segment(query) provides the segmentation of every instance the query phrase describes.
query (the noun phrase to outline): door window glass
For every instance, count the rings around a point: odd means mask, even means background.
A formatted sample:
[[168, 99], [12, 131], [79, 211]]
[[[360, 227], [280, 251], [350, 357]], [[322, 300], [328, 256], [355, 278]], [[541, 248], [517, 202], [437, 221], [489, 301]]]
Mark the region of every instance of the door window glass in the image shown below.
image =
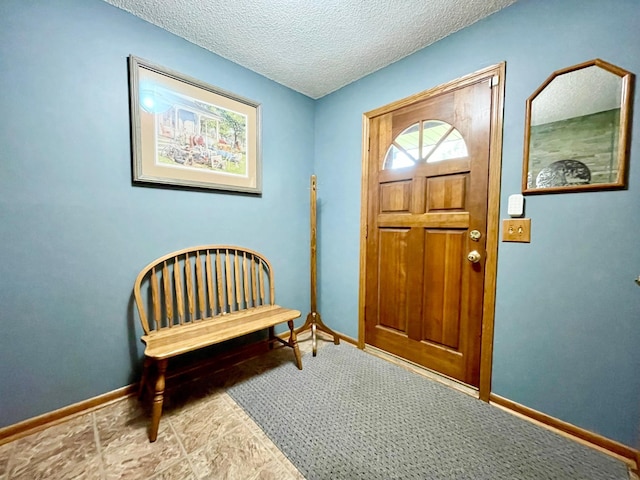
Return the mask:
[[418, 163], [432, 163], [450, 159], [463, 158], [468, 156], [467, 146], [460, 132], [450, 124], [439, 120], [428, 120], [413, 124], [398, 135], [393, 141], [386, 154], [383, 169], [394, 169], [412, 166]]

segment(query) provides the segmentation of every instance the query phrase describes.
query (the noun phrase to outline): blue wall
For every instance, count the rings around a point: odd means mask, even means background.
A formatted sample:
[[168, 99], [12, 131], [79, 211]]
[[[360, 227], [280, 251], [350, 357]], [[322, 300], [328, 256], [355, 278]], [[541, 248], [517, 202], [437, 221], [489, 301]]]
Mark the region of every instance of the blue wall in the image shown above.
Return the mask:
[[[0, 427], [110, 391], [135, 381], [142, 347], [137, 317], [132, 315], [131, 290], [138, 271], [154, 258], [178, 248], [209, 243], [237, 243], [262, 252], [273, 262], [279, 303], [303, 310], [308, 309], [308, 200], [314, 137], [314, 101], [219, 57], [98, 0], [66, 0], [60, 3], [43, 0], [3, 0], [0, 4], [0, 234], [2, 253], [0, 268]], [[263, 197], [136, 186], [131, 185], [127, 60], [130, 53], [261, 103], [263, 130]]]
[[[357, 329], [362, 113], [506, 59], [507, 70], [501, 203], [520, 190], [525, 100], [553, 70], [598, 57], [640, 74], [640, 10], [637, 0], [598, 2], [591, 0], [524, 0], [411, 56], [315, 102], [97, 0], [5, 0], [0, 5], [0, 234], [3, 250], [0, 274], [0, 427], [118, 388], [135, 380], [141, 352], [137, 319], [132, 313], [131, 288], [135, 275], [147, 262], [171, 250], [201, 243], [238, 243], [264, 252], [275, 264], [279, 302], [305, 311], [308, 307], [308, 178], [313, 169], [318, 173], [320, 310], [327, 325], [355, 338]], [[639, 148], [632, 148], [629, 190], [527, 197], [526, 212], [532, 223], [532, 244], [499, 244], [493, 391], [515, 401], [637, 448], [640, 419], [640, 326], [640, 293], [633, 280], [640, 272], [640, 249], [636, 249], [639, 226], [640, 185]], [[134, 54], [263, 104], [263, 197], [131, 186], [126, 56]], [[633, 138], [640, 139], [640, 122], [635, 122]]]
[[[638, 247], [640, 191], [640, 121], [635, 122], [633, 137], [637, 140], [632, 151], [628, 191], [532, 196], [526, 198], [526, 216], [532, 218], [532, 244], [499, 244], [497, 297], [492, 392], [558, 418], [637, 448], [640, 422], [640, 292], [632, 280], [640, 273], [640, 251]], [[358, 334], [358, 280], [362, 113], [501, 61], [507, 62], [501, 202], [501, 218], [505, 218], [507, 195], [520, 192], [525, 100], [554, 70], [599, 57], [640, 75], [640, 5], [637, 0], [596, 1], [588, 0], [521, 0], [514, 5], [392, 65], [317, 101], [316, 111], [315, 169], [318, 179], [321, 226], [319, 230], [320, 310], [327, 325], [355, 338]], [[640, 111], [635, 100], [636, 118]]]

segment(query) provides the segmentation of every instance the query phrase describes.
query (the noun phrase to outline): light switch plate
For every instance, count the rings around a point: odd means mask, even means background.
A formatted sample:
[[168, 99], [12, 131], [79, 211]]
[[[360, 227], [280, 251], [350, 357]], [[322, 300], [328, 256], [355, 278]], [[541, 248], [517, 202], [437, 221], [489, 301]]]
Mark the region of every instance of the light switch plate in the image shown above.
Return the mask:
[[502, 232], [502, 241], [509, 242], [515, 242], [530, 243], [531, 233], [531, 218], [523, 218], [521, 219], [503, 219]]

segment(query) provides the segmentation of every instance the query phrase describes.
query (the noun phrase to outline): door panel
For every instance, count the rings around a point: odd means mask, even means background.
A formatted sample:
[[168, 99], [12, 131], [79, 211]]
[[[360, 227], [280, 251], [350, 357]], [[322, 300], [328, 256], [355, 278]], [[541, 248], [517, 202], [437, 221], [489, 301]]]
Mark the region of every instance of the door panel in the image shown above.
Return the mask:
[[428, 194], [427, 205], [427, 212], [431, 212], [445, 210], [458, 210], [463, 211], [465, 207], [467, 175], [453, 175], [453, 176], [430, 178], [427, 181], [427, 190]]
[[379, 325], [402, 332], [406, 332], [407, 319], [409, 314], [408, 295], [410, 289], [408, 272], [409, 262], [409, 245], [410, 229], [381, 229], [379, 235], [380, 251], [385, 253], [379, 260], [379, 293], [378, 298], [381, 323]]
[[[487, 213], [488, 169], [490, 134], [491, 82], [487, 79], [434, 96], [372, 118], [369, 125], [368, 220], [366, 252], [365, 342], [475, 386], [479, 380], [480, 338], [481, 331]], [[466, 254], [472, 250], [480, 252], [482, 261], [470, 264]], [[469, 235], [471, 229], [481, 232], [480, 240], [474, 242]]]
[[464, 247], [464, 237], [462, 231], [427, 230], [425, 239], [424, 298], [425, 306], [422, 319], [423, 329], [423, 337], [419, 340], [426, 340], [455, 349], [459, 348], [462, 278]]
[[380, 185], [380, 213], [391, 212], [409, 212], [411, 197], [411, 189], [412, 185], [410, 180], [403, 181], [385, 183]]

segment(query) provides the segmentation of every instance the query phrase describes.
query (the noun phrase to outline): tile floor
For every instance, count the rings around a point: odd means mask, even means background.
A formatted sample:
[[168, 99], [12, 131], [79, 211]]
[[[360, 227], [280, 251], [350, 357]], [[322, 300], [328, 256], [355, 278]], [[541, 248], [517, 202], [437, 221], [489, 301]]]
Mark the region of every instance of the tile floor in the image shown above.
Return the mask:
[[[134, 397], [116, 401], [100, 409], [80, 416], [4, 445], [0, 446], [0, 480], [68, 480], [72, 479], [105, 480], [125, 479], [182, 480], [210, 479], [221, 480], [305, 480], [302, 475], [226, 392], [226, 387], [247, 377], [294, 359], [291, 349], [283, 347], [226, 369], [207, 378], [185, 384], [168, 392], [156, 442], [150, 443], [147, 436], [149, 414]], [[311, 350], [311, 341], [300, 341], [302, 354]]]
[[[0, 480], [78, 479], [113, 480], [117, 479], [190, 480], [208, 479], [217, 480], [305, 480], [302, 475], [226, 392], [227, 387], [247, 377], [264, 371], [286, 362], [293, 362], [293, 354], [289, 348], [278, 348], [273, 351], [229, 368], [210, 377], [182, 385], [167, 394], [157, 441], [151, 444], [147, 438], [148, 414], [134, 397], [116, 401], [98, 410], [76, 417], [66, 422], [4, 445], [0, 446]], [[302, 337], [300, 345], [302, 353], [311, 352], [311, 342]], [[630, 480], [640, 479], [630, 472]], [[319, 340], [318, 349], [327, 343]]]

